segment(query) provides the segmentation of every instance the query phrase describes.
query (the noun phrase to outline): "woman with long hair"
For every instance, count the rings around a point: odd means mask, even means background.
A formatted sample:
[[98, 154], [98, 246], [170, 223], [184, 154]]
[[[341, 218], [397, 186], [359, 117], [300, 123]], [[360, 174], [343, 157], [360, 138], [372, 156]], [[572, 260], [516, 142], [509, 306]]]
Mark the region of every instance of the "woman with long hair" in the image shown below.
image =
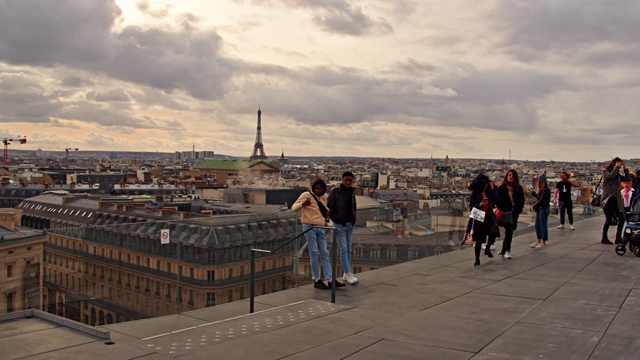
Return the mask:
[[551, 193], [547, 181], [546, 172], [538, 178], [538, 192], [532, 191], [532, 196], [536, 197], [537, 201], [532, 205], [532, 209], [536, 212], [535, 226], [537, 241], [531, 244], [530, 247], [537, 249], [542, 249], [548, 240], [548, 219], [550, 212], [550, 207]]
[[620, 191], [622, 182], [626, 182], [630, 181], [629, 171], [625, 166], [624, 162], [617, 156], [603, 169], [602, 182], [603, 180], [602, 191], [602, 197], [601, 204], [605, 217], [605, 222], [603, 226], [601, 244], [613, 244], [608, 238], [608, 230], [611, 224], [617, 224], [617, 228], [615, 240], [616, 244], [622, 243], [622, 233], [624, 226], [624, 213], [622, 196]]
[[505, 234], [500, 255], [507, 259], [511, 259], [511, 245], [514, 231], [516, 230], [519, 216], [523, 209], [525, 201], [524, 192], [519, 180], [519, 175], [514, 169], [510, 169], [505, 175], [498, 188], [499, 201], [497, 205], [498, 209], [504, 212], [511, 212], [512, 221], [511, 224], [504, 224]]
[[[480, 260], [479, 260], [482, 244], [487, 241], [488, 237], [496, 238], [499, 234], [496, 220], [493, 208], [500, 200], [494, 184], [485, 174], [479, 174], [470, 185], [468, 189], [472, 191], [469, 199], [470, 209], [475, 208], [485, 212], [485, 216], [483, 221], [473, 221], [473, 239], [475, 243], [474, 247], [475, 253], [475, 259], [474, 266], [480, 266]], [[485, 254], [489, 257], [493, 257], [489, 245], [485, 249]]]

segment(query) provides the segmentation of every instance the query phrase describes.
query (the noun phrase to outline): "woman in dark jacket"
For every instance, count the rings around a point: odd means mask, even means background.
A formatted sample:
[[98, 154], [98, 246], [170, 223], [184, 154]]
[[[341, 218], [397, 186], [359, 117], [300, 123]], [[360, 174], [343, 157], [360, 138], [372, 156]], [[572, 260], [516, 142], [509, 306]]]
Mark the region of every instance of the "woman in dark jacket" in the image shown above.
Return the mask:
[[523, 209], [525, 201], [524, 191], [519, 182], [519, 178], [518, 174], [515, 170], [511, 169], [506, 174], [498, 188], [498, 192], [500, 200], [498, 204], [498, 208], [505, 213], [511, 212], [512, 221], [511, 224], [504, 224], [505, 234], [501, 252], [500, 255], [507, 259], [511, 259], [511, 245], [514, 231], [516, 230], [519, 216]]
[[623, 201], [621, 191], [621, 182], [626, 182], [630, 180], [629, 170], [625, 168], [624, 163], [618, 156], [607, 165], [603, 171], [602, 199], [601, 204], [605, 217], [605, 222], [603, 226], [601, 243], [606, 244], [613, 244], [608, 238], [608, 228], [617, 221], [617, 228], [615, 240], [616, 244], [622, 243], [622, 233], [624, 226], [624, 214]]
[[[473, 221], [473, 239], [475, 243], [474, 247], [475, 253], [475, 259], [474, 266], [479, 266], [480, 262], [479, 258], [482, 245], [489, 237], [496, 238], [499, 234], [497, 223], [493, 209], [494, 205], [499, 203], [500, 201], [495, 185], [491, 182], [487, 176], [483, 174], [479, 174], [469, 187], [472, 192], [470, 196], [469, 205], [471, 209], [475, 208], [485, 212], [484, 222], [477, 220]], [[490, 257], [493, 257], [489, 245], [485, 249], [485, 254]]]
[[538, 193], [532, 191], [532, 196], [536, 197], [537, 201], [532, 205], [532, 209], [536, 212], [535, 227], [537, 237], [537, 241], [531, 244], [530, 247], [537, 249], [541, 249], [545, 246], [548, 239], [548, 219], [550, 212], [550, 207], [551, 193], [547, 181], [546, 173], [538, 177]]

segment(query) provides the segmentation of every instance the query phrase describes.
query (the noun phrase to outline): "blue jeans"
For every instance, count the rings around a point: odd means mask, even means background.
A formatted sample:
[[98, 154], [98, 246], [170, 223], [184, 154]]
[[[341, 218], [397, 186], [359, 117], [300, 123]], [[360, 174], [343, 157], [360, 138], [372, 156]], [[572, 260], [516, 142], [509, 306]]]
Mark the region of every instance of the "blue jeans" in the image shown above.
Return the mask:
[[303, 232], [310, 228], [313, 228], [304, 234], [308, 245], [312, 274], [314, 281], [321, 279], [318, 266], [318, 256], [320, 258], [325, 277], [329, 282], [333, 278], [330, 264], [325, 233], [325, 229], [315, 228], [314, 225], [303, 224]]
[[548, 219], [550, 212], [549, 206], [544, 208], [540, 208], [536, 214], [535, 224], [535, 228], [537, 237], [537, 239], [545, 241], [549, 240], [548, 239]]
[[349, 222], [345, 226], [338, 224], [334, 223], [334, 227], [336, 232], [336, 240], [339, 247], [342, 267], [344, 272], [351, 272], [350, 266], [351, 262], [352, 243], [353, 235], [353, 224]]

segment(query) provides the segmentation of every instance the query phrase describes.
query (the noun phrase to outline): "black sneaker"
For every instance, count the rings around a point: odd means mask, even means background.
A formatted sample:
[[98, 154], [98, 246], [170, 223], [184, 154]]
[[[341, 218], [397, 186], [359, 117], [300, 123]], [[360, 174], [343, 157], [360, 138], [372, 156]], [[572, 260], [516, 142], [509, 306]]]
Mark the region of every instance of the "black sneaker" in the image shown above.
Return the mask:
[[314, 288], [323, 289], [330, 289], [330, 287], [326, 285], [323, 281], [319, 279], [314, 282]]
[[[336, 288], [344, 287], [347, 285], [336, 280]], [[331, 288], [332, 284], [332, 282], [328, 282], [329, 285], [328, 288]]]

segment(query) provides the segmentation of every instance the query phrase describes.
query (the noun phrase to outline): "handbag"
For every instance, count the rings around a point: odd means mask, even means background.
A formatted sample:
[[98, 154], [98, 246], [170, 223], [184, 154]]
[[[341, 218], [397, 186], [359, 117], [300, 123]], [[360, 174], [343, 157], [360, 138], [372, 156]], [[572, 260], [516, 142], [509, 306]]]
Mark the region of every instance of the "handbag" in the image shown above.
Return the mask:
[[501, 219], [498, 220], [498, 224], [501, 226], [508, 226], [513, 224], [513, 212], [511, 211], [505, 211], [507, 212], [503, 212]]
[[505, 213], [501, 210], [497, 208], [493, 210], [496, 217], [497, 222], [500, 224], [502, 217], [503, 219], [504, 214]]
[[591, 201], [591, 205], [595, 207], [597, 207], [601, 206], [601, 202], [602, 196], [601, 194], [597, 194], [597, 191], [602, 181], [603, 177], [601, 177], [597, 185]]
[[475, 218], [470, 218], [469, 222], [468, 222], [466, 231], [464, 235], [463, 241], [461, 242], [461, 246], [466, 245], [472, 245], [473, 243], [473, 229], [475, 222]]

